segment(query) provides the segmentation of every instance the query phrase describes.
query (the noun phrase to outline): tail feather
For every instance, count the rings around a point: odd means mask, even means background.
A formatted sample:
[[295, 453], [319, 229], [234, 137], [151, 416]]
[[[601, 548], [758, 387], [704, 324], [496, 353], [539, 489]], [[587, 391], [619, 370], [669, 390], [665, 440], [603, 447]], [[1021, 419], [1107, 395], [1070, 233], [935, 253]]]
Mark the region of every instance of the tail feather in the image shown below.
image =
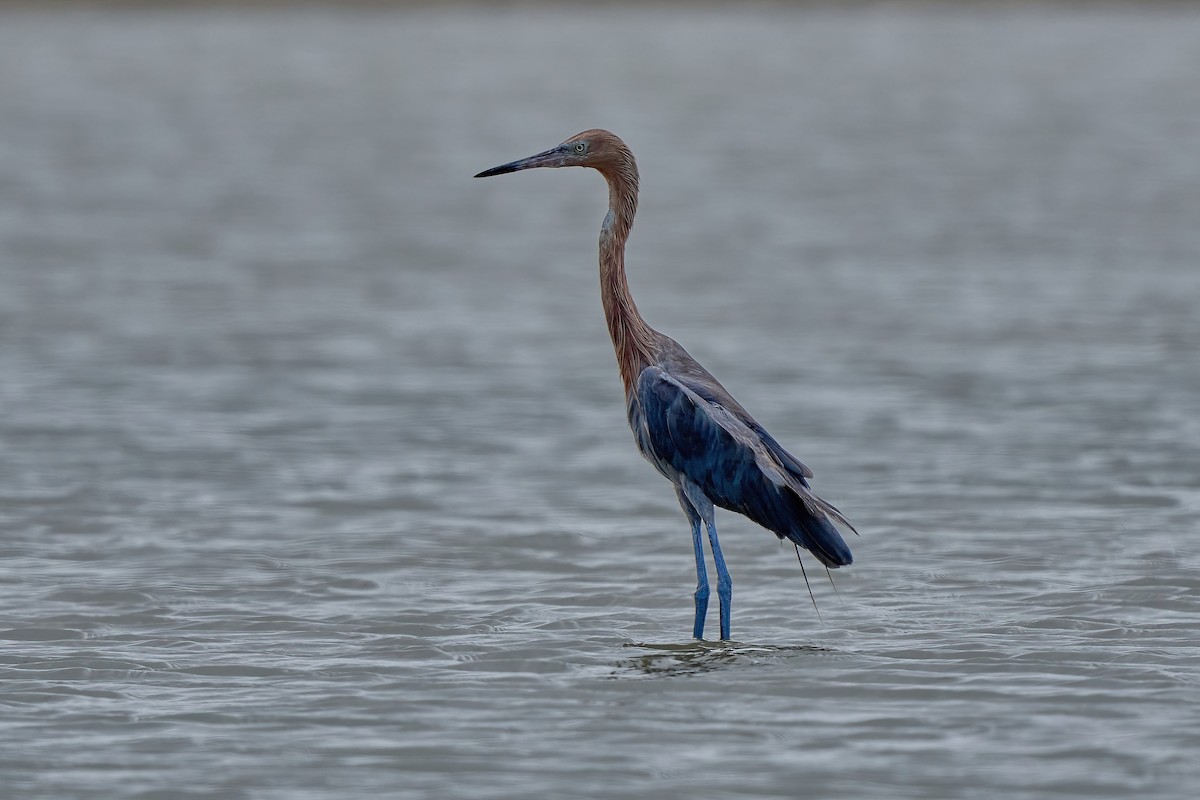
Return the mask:
[[787, 487], [782, 492], [791, 502], [790, 524], [782, 534], [791, 541], [806, 549], [827, 567], [835, 568], [852, 564], [853, 557], [849, 548], [834, 524], [830, 521], [830, 517], [857, 533], [841, 513], [833, 506], [802, 487]]

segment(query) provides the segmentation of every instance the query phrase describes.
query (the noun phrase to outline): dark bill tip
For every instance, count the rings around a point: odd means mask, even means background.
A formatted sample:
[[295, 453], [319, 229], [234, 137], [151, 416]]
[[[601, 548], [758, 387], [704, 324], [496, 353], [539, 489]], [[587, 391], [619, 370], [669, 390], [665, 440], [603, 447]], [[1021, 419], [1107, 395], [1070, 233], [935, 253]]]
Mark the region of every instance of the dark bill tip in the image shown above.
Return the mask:
[[475, 175], [474, 178], [481, 178], [510, 173], [519, 170], [518, 162], [513, 162], [508, 164], [502, 165], [485, 170]]
[[559, 148], [554, 148], [529, 157], [491, 168], [475, 175], [476, 178], [487, 177], [504, 174], [526, 169], [542, 167], [556, 167], [564, 165], [564, 152]]

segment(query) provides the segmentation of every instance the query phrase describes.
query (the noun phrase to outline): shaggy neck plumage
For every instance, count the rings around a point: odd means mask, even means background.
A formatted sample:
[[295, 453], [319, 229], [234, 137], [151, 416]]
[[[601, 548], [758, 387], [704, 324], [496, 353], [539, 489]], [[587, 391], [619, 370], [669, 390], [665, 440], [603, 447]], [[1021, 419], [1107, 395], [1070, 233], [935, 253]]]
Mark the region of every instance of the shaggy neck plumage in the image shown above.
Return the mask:
[[653, 332], [640, 315], [629, 290], [624, 263], [624, 251], [637, 207], [638, 175], [634, 157], [630, 154], [613, 168], [601, 170], [609, 185], [609, 211], [602, 228], [599, 246], [599, 259], [602, 303], [622, 379], [628, 394], [643, 368], [652, 362]]

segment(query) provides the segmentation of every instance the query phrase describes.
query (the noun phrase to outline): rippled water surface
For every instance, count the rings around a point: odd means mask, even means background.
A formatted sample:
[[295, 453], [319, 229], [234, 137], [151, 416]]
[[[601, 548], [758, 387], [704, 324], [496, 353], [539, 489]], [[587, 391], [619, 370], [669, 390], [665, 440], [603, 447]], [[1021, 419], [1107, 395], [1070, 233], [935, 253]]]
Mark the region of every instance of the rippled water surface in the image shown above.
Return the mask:
[[[1200, 47], [1200, 14], [1191, 9], [951, 11], [935, 7], [836, 11], [520, 11], [0, 13], [0, 774], [5, 798], [145, 798], [1188, 797], [1200, 778], [1200, 542]], [[733, 643], [690, 641], [694, 574], [689, 533], [669, 486], [635, 453], [596, 292], [595, 240], [606, 197], [599, 177], [581, 170], [531, 172], [474, 182], [469, 176], [599, 124], [624, 135], [641, 158], [644, 200], [629, 255], [632, 285], [647, 319], [679, 339], [817, 473], [816, 488], [856, 522], [855, 564], [829, 580], [810, 565], [819, 620], [792, 552], [740, 517], [718, 517], [735, 582]]]

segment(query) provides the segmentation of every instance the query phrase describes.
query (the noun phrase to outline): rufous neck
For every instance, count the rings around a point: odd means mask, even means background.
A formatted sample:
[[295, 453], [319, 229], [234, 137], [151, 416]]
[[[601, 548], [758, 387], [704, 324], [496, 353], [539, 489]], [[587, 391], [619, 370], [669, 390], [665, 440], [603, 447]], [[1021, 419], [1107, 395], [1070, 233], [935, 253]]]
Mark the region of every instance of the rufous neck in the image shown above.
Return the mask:
[[635, 165], [631, 161], [620, 170], [603, 171], [609, 187], [609, 210], [602, 227], [599, 245], [599, 257], [602, 301], [620, 372], [627, 392], [631, 389], [638, 375], [652, 360], [652, 331], [641, 316], [629, 290], [624, 264], [625, 244], [632, 226], [637, 204], [638, 179]]

